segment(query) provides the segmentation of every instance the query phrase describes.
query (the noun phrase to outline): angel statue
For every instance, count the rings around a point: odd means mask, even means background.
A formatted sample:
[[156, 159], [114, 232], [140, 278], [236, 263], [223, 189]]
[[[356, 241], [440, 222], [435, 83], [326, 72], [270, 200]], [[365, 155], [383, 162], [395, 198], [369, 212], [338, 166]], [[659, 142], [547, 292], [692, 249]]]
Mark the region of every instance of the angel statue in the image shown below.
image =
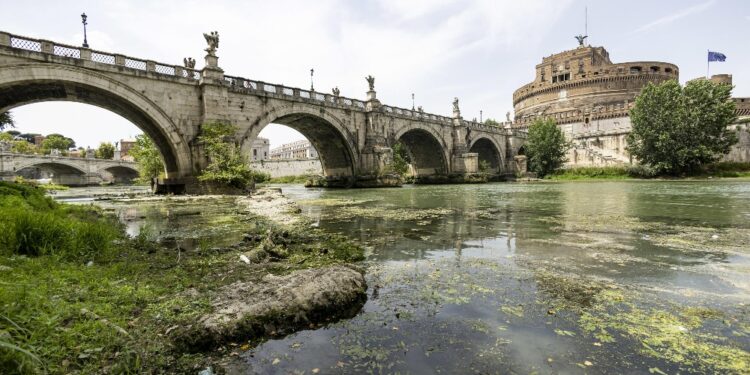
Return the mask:
[[195, 68], [195, 63], [196, 63], [195, 59], [194, 59], [190, 57], [187, 57], [183, 59], [184, 65], [186, 68], [193, 69]]
[[459, 100], [456, 96], [453, 101], [453, 111], [454, 113], [458, 113], [460, 112], [459, 105]]
[[367, 81], [369, 86], [369, 91], [374, 91], [374, 85], [375, 79], [373, 76], [369, 75], [366, 78]]
[[578, 42], [580, 47], [584, 45], [584, 40], [589, 36], [580, 35], [580, 34], [574, 37]]
[[511, 122], [510, 115], [511, 117], [511, 114], [509, 110], [507, 113], [506, 111], [506, 120], [507, 122]]
[[332, 92], [335, 97], [339, 97], [340, 93], [340, 91], [338, 87], [334, 87], [332, 90]]
[[215, 56], [215, 52], [219, 47], [219, 35], [218, 31], [213, 31], [208, 34], [204, 33], [204, 37], [208, 45], [208, 47], [205, 51], [211, 56]]

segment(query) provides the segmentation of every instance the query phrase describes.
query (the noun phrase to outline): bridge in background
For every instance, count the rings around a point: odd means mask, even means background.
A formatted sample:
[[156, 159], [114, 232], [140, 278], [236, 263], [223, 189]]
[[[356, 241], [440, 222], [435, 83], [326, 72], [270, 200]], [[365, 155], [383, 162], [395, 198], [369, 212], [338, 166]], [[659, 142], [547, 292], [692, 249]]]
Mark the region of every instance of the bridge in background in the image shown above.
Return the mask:
[[135, 163], [121, 160], [113, 160], [73, 157], [25, 154], [13, 153], [0, 148], [0, 180], [12, 180], [17, 176], [33, 179], [44, 179], [49, 178], [53, 182], [61, 185], [78, 186], [97, 184], [104, 182], [119, 183], [127, 183], [139, 176]]
[[31, 103], [47, 101], [71, 101], [87, 103], [107, 109], [128, 119], [154, 140], [164, 159], [167, 178], [161, 182], [174, 187], [173, 191], [200, 192], [200, 186], [195, 178], [208, 163], [198, 138], [203, 123], [218, 121], [238, 126], [234, 139], [248, 154], [254, 139], [267, 124], [276, 123], [294, 128], [307, 137], [318, 151], [328, 186], [359, 187], [391, 185], [388, 175], [394, 144], [401, 141], [408, 148], [419, 182], [461, 182], [477, 172], [480, 162], [485, 161], [496, 174], [511, 174], [517, 170], [515, 158], [525, 138], [523, 133], [511, 129], [510, 123], [490, 126], [462, 119], [456, 99], [451, 117], [384, 105], [377, 99], [372, 78], [365, 101], [226, 75], [219, 66], [216, 54], [218, 35], [205, 35], [209, 45], [203, 69], [194, 69], [194, 61], [180, 66], [0, 32], [0, 112]]

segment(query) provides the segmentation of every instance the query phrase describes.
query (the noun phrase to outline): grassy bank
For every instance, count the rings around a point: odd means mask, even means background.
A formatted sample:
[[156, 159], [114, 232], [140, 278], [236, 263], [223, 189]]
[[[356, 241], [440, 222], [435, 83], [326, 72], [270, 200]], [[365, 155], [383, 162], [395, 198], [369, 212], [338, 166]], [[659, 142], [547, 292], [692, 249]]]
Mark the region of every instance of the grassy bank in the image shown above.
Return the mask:
[[[38, 188], [6, 183], [0, 185], [0, 282], [0, 374], [65, 373], [195, 373], [229, 352], [229, 347], [207, 354], [189, 354], [176, 349], [171, 340], [174, 330], [192, 324], [211, 309], [210, 296], [212, 292], [235, 281], [255, 281], [270, 273], [280, 275], [299, 269], [362, 260], [363, 250], [343, 238], [300, 227], [280, 227], [260, 217], [248, 217], [246, 241], [228, 248], [216, 248], [209, 244], [190, 251], [165, 247], [155, 242], [147, 229], [135, 238], [128, 238], [114, 218], [103, 215], [97, 208], [54, 203]], [[274, 259], [249, 265], [239, 261], [239, 254], [256, 248], [267, 238], [275, 239]], [[254, 342], [236, 343], [245, 349], [263, 338], [255, 338]]]
[[625, 166], [585, 167], [579, 167], [560, 170], [553, 174], [545, 178], [552, 180], [610, 180], [633, 179], [666, 178], [725, 178], [750, 177], [750, 163], [723, 162], [709, 165], [700, 170], [693, 173], [680, 176], [659, 175], [647, 168], [639, 165]]

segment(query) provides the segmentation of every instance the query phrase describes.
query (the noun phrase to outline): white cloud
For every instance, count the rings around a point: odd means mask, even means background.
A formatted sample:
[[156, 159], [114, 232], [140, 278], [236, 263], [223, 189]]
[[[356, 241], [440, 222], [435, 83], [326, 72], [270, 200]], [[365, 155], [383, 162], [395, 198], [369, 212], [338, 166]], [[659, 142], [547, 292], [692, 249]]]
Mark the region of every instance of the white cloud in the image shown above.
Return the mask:
[[717, 0], [712, 0], [710, 1], [699, 4], [686, 8], [681, 11], [660, 18], [654, 21], [648, 23], [634, 30], [633, 33], [637, 33], [642, 32], [655, 27], [671, 23], [677, 20], [688, 16], [693, 14], [702, 12], [712, 6]]

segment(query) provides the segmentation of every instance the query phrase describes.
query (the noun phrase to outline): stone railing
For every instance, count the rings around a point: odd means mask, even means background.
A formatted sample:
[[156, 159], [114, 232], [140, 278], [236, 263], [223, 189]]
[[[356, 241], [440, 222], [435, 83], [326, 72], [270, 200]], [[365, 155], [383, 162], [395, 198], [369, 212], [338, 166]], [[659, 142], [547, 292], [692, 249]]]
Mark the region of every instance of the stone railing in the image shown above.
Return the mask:
[[360, 100], [327, 94], [314, 91], [274, 84], [240, 77], [228, 76], [224, 75], [224, 81], [229, 87], [231, 91], [243, 93], [273, 95], [280, 97], [284, 97], [295, 100], [306, 101], [312, 101], [320, 103], [324, 103], [335, 106], [347, 107], [352, 109], [365, 111], [365, 102]]
[[82, 47], [68, 45], [46, 40], [30, 38], [0, 31], [0, 46], [4, 46], [17, 49], [46, 54], [72, 59], [89, 61], [100, 64], [129, 68], [135, 71], [144, 71], [162, 75], [180, 77], [192, 80], [200, 79], [201, 74], [199, 70], [192, 69], [181, 66], [161, 63], [150, 60], [145, 60], [120, 54], [105, 52]]

